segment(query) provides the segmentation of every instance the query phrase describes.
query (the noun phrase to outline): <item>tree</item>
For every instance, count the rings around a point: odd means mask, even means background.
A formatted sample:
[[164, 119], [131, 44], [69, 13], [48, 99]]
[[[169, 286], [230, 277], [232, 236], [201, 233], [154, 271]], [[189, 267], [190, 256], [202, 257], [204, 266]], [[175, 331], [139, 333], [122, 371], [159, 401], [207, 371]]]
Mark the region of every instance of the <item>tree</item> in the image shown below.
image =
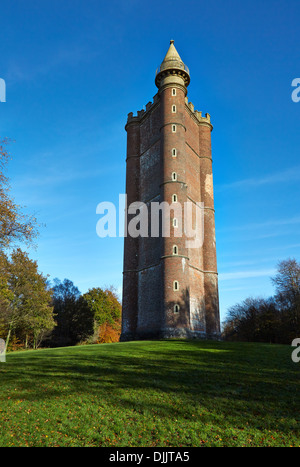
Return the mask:
[[300, 335], [300, 264], [294, 259], [289, 258], [278, 263], [278, 271], [276, 276], [271, 279], [276, 289], [276, 293], [275, 297], [282, 314], [284, 317], [284, 330], [288, 337], [289, 343], [296, 337]]
[[236, 340], [258, 342], [279, 342], [280, 328], [280, 324], [279, 313], [273, 298], [266, 299], [260, 298], [247, 298], [242, 303], [234, 305], [228, 309], [227, 316], [224, 325], [223, 333], [225, 338], [232, 340]]
[[83, 297], [87, 303], [93, 315], [95, 323], [95, 328], [98, 328], [98, 342], [114, 342], [119, 340], [120, 331], [121, 306], [116, 291], [113, 287], [108, 288], [104, 290], [98, 287], [90, 289]]
[[235, 305], [228, 309], [227, 315], [223, 327], [223, 334], [226, 339], [236, 340], [283, 343], [290, 344], [294, 338], [300, 335], [300, 264], [294, 259], [288, 259], [278, 263], [278, 271], [275, 277], [271, 278], [276, 290], [275, 296], [268, 299], [248, 298], [241, 303]]
[[86, 302], [82, 297], [79, 289], [75, 286], [71, 280], [65, 278], [63, 282], [56, 278], [52, 289], [53, 293], [53, 301], [54, 311], [56, 318], [57, 325], [51, 337], [50, 342], [53, 345], [57, 346], [74, 345], [90, 336], [93, 332], [93, 316]]
[[2, 324], [7, 328], [6, 347], [8, 346], [12, 332], [18, 332], [25, 336], [26, 342], [31, 339], [34, 348], [37, 348], [46, 332], [52, 330], [55, 324], [53, 317], [53, 309], [50, 305], [51, 297], [51, 292], [47, 286], [47, 278], [39, 273], [37, 263], [29, 258], [27, 253], [18, 248], [12, 251], [10, 259], [2, 252], [0, 257], [1, 271], [1, 286], [0, 295]]
[[[7, 257], [4, 253], [0, 251], [0, 335], [4, 338], [8, 332], [8, 330], [12, 329], [12, 325], [9, 325], [12, 317], [12, 311], [10, 305], [13, 301], [13, 292], [10, 290], [8, 282], [8, 274], [9, 262]], [[11, 330], [8, 336], [9, 340]]]
[[300, 263], [297, 262], [296, 259], [289, 259], [278, 262], [278, 272], [276, 276], [271, 279], [276, 288], [277, 296], [279, 296], [287, 306], [293, 306], [298, 302], [300, 294]]
[[17, 205], [11, 196], [9, 182], [8, 178], [4, 175], [4, 171], [9, 160], [10, 156], [7, 151], [7, 146], [11, 140], [5, 138], [0, 141], [0, 251], [19, 242], [32, 243], [38, 234], [37, 223], [36, 218], [25, 213], [24, 207]]
[[57, 325], [54, 330], [50, 339], [50, 345], [59, 346], [74, 345], [80, 342], [88, 341], [99, 342], [114, 342], [119, 339], [120, 331], [120, 325], [121, 307], [116, 292], [113, 287], [103, 290], [99, 288], [90, 289], [86, 294], [82, 295], [77, 287], [68, 278], [61, 281], [58, 279], [54, 279], [54, 284], [52, 288], [53, 294], [52, 302], [54, 307], [55, 318]]

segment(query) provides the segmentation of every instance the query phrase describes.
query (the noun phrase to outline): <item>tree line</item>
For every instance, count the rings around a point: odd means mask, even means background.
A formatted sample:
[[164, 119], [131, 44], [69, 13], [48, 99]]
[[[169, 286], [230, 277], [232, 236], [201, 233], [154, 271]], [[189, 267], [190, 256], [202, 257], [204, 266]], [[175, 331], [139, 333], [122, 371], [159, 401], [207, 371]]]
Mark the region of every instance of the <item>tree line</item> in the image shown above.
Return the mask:
[[10, 157], [7, 149], [10, 142], [7, 138], [0, 140], [0, 337], [6, 341], [6, 348], [37, 348], [41, 346], [61, 346], [92, 342], [97, 343], [118, 341], [120, 333], [121, 306], [115, 288], [111, 287], [105, 289], [97, 288], [90, 289], [87, 293], [82, 294], [70, 279], [59, 280], [55, 278], [52, 285], [48, 278], [39, 271], [37, 262], [31, 259], [26, 251], [21, 250], [19, 243], [28, 246], [34, 244], [39, 233], [39, 226], [35, 217], [27, 214], [24, 208], [16, 203], [11, 195], [9, 180], [4, 173]]
[[295, 258], [290, 258], [279, 262], [278, 266], [277, 273], [271, 280], [275, 288], [275, 295], [268, 298], [256, 298], [250, 297], [239, 303], [229, 308], [223, 326], [223, 338], [227, 340], [290, 344], [296, 337], [300, 337], [300, 264]]
[[44, 339], [44, 344], [51, 347], [89, 343], [102, 343], [115, 342], [119, 340], [121, 325], [121, 307], [116, 290], [112, 287], [104, 289], [98, 288], [92, 288], [86, 293], [82, 295], [76, 286], [69, 280], [65, 278], [63, 282], [58, 279], [54, 279], [54, 284], [52, 288], [52, 301], [55, 319], [55, 326], [52, 331]]

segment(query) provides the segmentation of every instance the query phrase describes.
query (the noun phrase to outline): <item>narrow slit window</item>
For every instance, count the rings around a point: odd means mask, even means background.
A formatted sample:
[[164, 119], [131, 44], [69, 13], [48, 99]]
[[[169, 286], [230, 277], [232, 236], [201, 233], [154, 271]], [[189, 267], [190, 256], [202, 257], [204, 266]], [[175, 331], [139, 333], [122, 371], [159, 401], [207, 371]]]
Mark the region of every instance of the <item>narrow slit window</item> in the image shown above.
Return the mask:
[[172, 125], [172, 132], [175, 133], [176, 131], [176, 125]]
[[174, 228], [178, 227], [178, 222], [177, 218], [174, 218], [173, 221], [173, 227], [176, 227]]
[[179, 283], [176, 279], [173, 283], [173, 289], [174, 291], [178, 291], [179, 289]]
[[172, 181], [177, 181], [177, 174], [178, 173], [174, 172], [172, 174]]
[[173, 248], [173, 255], [178, 255], [178, 249], [177, 245], [174, 245]]
[[179, 313], [180, 309], [179, 305], [177, 304], [175, 304], [174, 307], [174, 313]]
[[176, 113], [176, 105], [172, 105], [172, 113]]
[[176, 88], [172, 88], [172, 96], [176, 96]]
[[177, 157], [177, 152], [176, 148], [173, 148], [172, 151], [172, 157]]
[[173, 194], [172, 197], [172, 201], [173, 203], [177, 203], [178, 199], [176, 194]]

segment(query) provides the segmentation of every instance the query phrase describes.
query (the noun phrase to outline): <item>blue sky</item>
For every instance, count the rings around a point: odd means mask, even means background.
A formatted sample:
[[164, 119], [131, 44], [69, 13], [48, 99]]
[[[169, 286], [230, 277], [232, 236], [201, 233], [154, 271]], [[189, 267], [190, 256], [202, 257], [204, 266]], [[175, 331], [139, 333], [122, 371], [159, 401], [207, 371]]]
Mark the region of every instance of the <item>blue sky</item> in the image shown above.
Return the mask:
[[7, 88], [6, 103], [0, 103], [0, 135], [16, 140], [10, 148], [13, 158], [9, 166], [9, 174], [15, 199], [36, 215], [41, 225], [38, 249], [30, 251], [31, 257], [38, 260], [40, 270], [51, 277], [70, 278], [83, 293], [93, 286], [113, 285], [120, 290], [122, 284], [123, 238], [100, 239], [96, 234], [96, 206], [103, 201], [118, 202], [118, 195], [125, 192], [126, 133], [124, 129], [128, 112], [140, 110], [157, 93], [154, 81], [156, 69], [162, 61], [172, 38], [183, 60], [190, 68], [191, 80], [187, 95], [197, 110], [210, 113], [214, 127], [212, 134], [217, 246], [221, 315], [223, 320], [228, 307], [249, 296], [270, 296], [273, 292], [270, 276], [274, 275], [278, 261], [290, 257], [299, 260], [300, 246], [299, 230], [300, 222], [299, 198], [300, 166], [299, 154], [300, 132], [300, 104], [291, 100], [293, 79], [300, 77], [299, 34], [300, 0], [259, 0], [156, 1], [35, 0], [1, 1], [1, 49], [0, 78], [5, 79]]

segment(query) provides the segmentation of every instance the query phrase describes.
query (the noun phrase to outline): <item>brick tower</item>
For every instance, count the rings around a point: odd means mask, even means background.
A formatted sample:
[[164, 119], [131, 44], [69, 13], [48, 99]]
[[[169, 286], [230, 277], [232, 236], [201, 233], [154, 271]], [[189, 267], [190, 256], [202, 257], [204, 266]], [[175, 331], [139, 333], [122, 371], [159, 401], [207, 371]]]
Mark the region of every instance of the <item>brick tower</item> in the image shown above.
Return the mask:
[[[170, 236], [162, 235], [161, 228], [158, 235], [140, 236], [126, 235], [124, 243], [124, 259], [121, 340], [182, 337], [218, 338], [220, 334], [218, 283], [216, 255], [211, 144], [212, 126], [209, 113], [202, 116], [187, 99], [187, 90], [190, 80], [189, 70], [180, 57], [174, 45], [174, 41], [170, 41], [170, 47], [161, 65], [157, 71], [155, 81], [158, 91], [151, 102], [147, 104], [145, 110], [138, 111], [136, 116], [129, 112], [125, 128], [127, 132], [126, 187], [127, 205], [138, 201], [144, 203], [151, 214], [150, 206], [155, 203], [176, 203], [182, 207], [187, 201], [196, 206], [201, 202], [202, 210], [203, 240], [198, 248], [189, 248], [185, 231], [179, 237], [176, 233], [181, 220], [176, 218], [176, 211], [170, 210]], [[127, 228], [135, 214], [127, 214]], [[149, 225], [152, 220], [149, 214]]]

